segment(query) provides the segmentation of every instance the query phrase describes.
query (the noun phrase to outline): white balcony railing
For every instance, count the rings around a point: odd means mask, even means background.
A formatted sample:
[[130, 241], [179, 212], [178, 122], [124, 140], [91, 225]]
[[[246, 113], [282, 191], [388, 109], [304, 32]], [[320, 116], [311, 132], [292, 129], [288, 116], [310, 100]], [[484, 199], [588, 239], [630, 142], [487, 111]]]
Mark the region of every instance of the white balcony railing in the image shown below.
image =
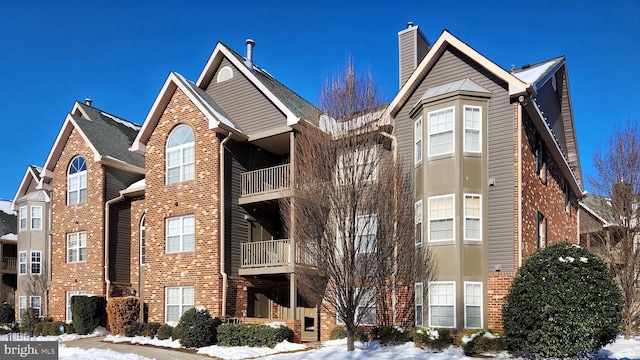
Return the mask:
[[290, 164], [285, 164], [272, 167], [246, 172], [241, 174], [241, 196], [245, 196], [254, 195], [283, 190], [290, 189]]
[[3, 257], [2, 260], [2, 270], [5, 270], [16, 271], [16, 265], [17, 259], [14, 257]]
[[290, 250], [290, 244], [288, 239], [283, 239], [279, 240], [274, 240], [242, 243], [242, 266], [240, 267], [247, 268], [273, 267], [290, 265], [291, 261]]

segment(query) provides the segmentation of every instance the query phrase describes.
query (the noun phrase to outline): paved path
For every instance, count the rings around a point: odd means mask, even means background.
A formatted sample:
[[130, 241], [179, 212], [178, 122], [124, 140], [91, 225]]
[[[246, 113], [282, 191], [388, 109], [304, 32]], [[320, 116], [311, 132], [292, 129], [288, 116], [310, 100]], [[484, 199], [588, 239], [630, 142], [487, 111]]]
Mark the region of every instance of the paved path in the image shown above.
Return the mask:
[[158, 360], [199, 360], [206, 359], [211, 360], [211, 357], [173, 350], [157, 348], [146, 346], [125, 344], [119, 343], [103, 342], [104, 337], [92, 337], [82, 339], [63, 342], [62, 343], [69, 347], [76, 347], [86, 349], [93, 348], [104, 349], [108, 349], [122, 353], [132, 353]]

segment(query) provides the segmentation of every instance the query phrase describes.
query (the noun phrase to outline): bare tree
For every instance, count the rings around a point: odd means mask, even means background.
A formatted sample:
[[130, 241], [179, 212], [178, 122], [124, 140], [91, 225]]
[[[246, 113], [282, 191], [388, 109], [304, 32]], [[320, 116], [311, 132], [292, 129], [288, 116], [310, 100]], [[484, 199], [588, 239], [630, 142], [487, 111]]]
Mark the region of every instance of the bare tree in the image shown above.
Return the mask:
[[640, 203], [640, 130], [636, 121], [629, 121], [622, 127], [617, 127], [612, 134], [606, 147], [599, 149], [594, 158], [594, 163], [598, 175], [589, 179], [593, 188], [598, 195], [603, 196], [599, 199], [600, 205], [597, 210], [609, 223], [607, 229], [592, 236], [591, 247], [604, 258], [622, 289], [624, 298], [623, 317], [624, 321], [623, 330], [626, 339], [636, 332], [640, 315], [640, 307], [638, 283], [640, 274], [640, 245], [638, 237], [640, 228], [638, 222], [638, 207]]
[[[298, 287], [308, 302], [320, 303], [346, 327], [348, 350], [353, 350], [355, 329], [362, 324], [398, 324], [409, 325], [413, 323], [412, 301], [413, 283], [413, 272], [415, 268], [413, 191], [411, 175], [395, 157], [395, 138], [388, 133], [391, 127], [380, 125], [378, 118], [384, 108], [371, 73], [363, 77], [357, 75], [352, 61], [348, 61], [343, 75], [326, 80], [320, 99], [320, 108], [324, 114], [319, 121], [319, 128], [310, 125], [296, 137], [296, 184], [293, 197], [283, 204], [284, 212], [293, 216], [285, 220], [285, 226], [308, 266], [301, 266], [296, 272]], [[430, 262], [425, 257], [419, 263]]]

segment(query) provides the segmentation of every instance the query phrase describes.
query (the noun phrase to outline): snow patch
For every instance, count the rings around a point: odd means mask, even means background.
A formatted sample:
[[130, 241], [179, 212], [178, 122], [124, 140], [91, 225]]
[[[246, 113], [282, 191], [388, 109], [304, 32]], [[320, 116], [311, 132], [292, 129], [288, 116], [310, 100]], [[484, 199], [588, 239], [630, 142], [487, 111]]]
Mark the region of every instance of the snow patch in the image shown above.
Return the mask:
[[568, 256], [564, 258], [563, 257], [559, 257], [559, 261], [561, 262], [568, 263], [566, 262], [573, 263], [575, 260], [575, 258]]
[[584, 257], [581, 257], [580, 260], [581, 262], [586, 263], [588, 262], [588, 258]]
[[118, 118], [110, 114], [103, 112], [101, 112], [102, 115], [113, 120], [115, 122], [130, 128], [136, 131], [140, 131], [141, 127], [133, 123], [123, 119]]

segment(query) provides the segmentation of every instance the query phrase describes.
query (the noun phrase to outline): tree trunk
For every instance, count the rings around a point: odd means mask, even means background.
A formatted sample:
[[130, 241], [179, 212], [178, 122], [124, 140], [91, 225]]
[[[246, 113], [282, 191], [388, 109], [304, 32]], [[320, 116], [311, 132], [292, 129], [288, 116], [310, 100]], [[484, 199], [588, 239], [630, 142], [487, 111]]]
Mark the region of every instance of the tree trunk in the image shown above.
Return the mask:
[[351, 330], [347, 330], [347, 350], [350, 351], [354, 351], [355, 347], [354, 346], [354, 340], [355, 334], [354, 336], [355, 331]]

